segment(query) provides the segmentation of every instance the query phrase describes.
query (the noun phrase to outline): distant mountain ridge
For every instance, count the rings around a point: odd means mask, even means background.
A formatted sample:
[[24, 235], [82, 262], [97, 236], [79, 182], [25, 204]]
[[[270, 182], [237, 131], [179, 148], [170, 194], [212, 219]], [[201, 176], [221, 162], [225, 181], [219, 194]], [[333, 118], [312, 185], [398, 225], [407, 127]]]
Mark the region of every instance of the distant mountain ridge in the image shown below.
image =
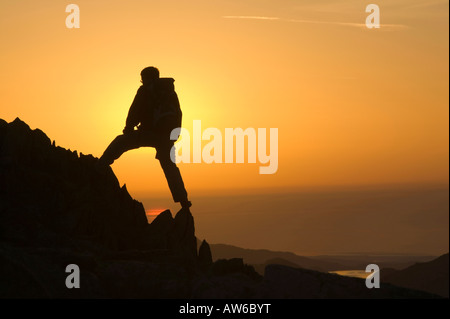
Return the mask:
[[299, 267], [320, 271], [343, 270], [347, 269], [346, 266], [336, 263], [318, 260], [319, 261], [306, 257], [300, 256], [290, 252], [279, 252], [262, 249], [259, 250], [255, 249], [246, 249], [231, 245], [221, 244], [210, 244], [211, 250], [213, 255], [213, 259], [232, 258], [232, 256], [242, 258], [247, 264], [258, 265], [265, 264], [271, 260], [283, 260]]
[[389, 270], [385, 276], [382, 275], [387, 271], [381, 271], [383, 281], [403, 287], [425, 291], [442, 296], [449, 299], [449, 254], [447, 253], [429, 262], [423, 263], [418, 263], [402, 270]]
[[397, 256], [390, 258], [383, 256], [360, 255], [348, 256], [329, 256], [325, 255], [313, 256], [301, 256], [291, 252], [272, 251], [265, 249], [248, 249], [226, 244], [210, 244], [214, 259], [237, 257], [242, 258], [247, 263], [256, 266], [262, 267], [262, 265], [268, 264], [274, 260], [278, 260], [280, 264], [286, 265], [291, 264], [298, 267], [320, 271], [353, 270], [364, 270], [368, 264], [375, 263], [384, 268], [386, 267], [398, 269], [403, 269], [417, 262], [425, 262], [437, 258], [432, 256]]
[[[0, 298], [182, 298], [186, 299], [233, 298], [436, 298], [436, 295], [386, 284], [380, 289], [366, 289], [364, 280], [343, 277], [317, 271], [278, 265], [267, 265], [264, 278], [240, 258], [221, 259], [213, 262], [210, 247], [205, 240], [197, 250], [194, 218], [189, 210], [180, 210], [174, 217], [170, 211], [162, 212], [152, 223], [148, 225], [143, 205], [130, 196], [125, 185], [121, 186], [111, 168], [99, 165], [97, 158], [58, 147], [39, 129], [31, 130], [27, 124], [18, 118], [10, 123], [0, 120]], [[70, 289], [66, 288], [66, 266], [74, 263], [80, 267], [80, 289]]]

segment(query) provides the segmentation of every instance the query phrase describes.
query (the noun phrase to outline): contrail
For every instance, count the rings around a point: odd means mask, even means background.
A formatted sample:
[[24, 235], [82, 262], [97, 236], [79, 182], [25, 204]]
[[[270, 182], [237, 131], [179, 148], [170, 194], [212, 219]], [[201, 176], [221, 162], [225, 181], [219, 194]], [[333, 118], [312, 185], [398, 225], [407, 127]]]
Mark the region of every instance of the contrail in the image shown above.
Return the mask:
[[[333, 21], [327, 21], [309, 20], [289, 19], [285, 19], [277, 17], [257, 16], [223, 16], [223, 18], [228, 19], [243, 19], [254, 20], [283, 21], [297, 23], [320, 24], [336, 25], [354, 27], [362, 28], [366, 28], [366, 24], [364, 23], [339, 22]], [[380, 27], [383, 28], [388, 28], [390, 29], [394, 28], [401, 29], [405, 29], [409, 28], [408, 26], [399, 24], [381, 24]]]
[[[320, 24], [338, 25], [362, 28], [366, 28], [366, 24], [364, 23], [355, 23], [345, 22], [325, 21], [304, 20], [290, 19], [282, 19], [285, 21], [299, 23]], [[382, 24], [381, 22], [380, 27], [383, 28], [383, 27], [390, 28], [396, 28], [405, 29], [409, 27], [405, 25], [395, 24]]]

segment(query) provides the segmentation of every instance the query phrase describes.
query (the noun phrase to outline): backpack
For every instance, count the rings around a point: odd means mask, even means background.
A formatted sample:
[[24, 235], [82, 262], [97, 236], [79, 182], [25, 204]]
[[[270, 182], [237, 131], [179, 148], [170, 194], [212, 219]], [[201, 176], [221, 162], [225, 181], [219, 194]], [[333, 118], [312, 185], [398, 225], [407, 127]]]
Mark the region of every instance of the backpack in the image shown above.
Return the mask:
[[161, 131], [165, 133], [168, 131], [170, 133], [173, 129], [181, 127], [182, 119], [182, 113], [178, 97], [175, 91], [173, 78], [159, 78], [154, 87], [155, 97], [155, 102], [153, 106], [153, 126], [157, 131]]

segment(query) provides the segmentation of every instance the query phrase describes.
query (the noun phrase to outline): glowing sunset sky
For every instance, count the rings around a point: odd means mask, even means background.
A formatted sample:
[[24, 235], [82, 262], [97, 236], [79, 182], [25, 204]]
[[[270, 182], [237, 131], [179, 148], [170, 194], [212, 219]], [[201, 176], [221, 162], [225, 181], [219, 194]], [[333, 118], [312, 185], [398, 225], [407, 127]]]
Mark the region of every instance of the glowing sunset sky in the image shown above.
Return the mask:
[[[276, 187], [402, 183], [448, 183], [448, 105], [449, 101], [448, 86], [448, 1], [423, 0], [377, 1], [381, 11], [381, 30], [369, 30], [363, 26], [367, 15], [364, 1], [223, 0], [107, 1], [74, 1], [80, 7], [81, 29], [67, 29], [65, 6], [71, 2], [50, 0], [32, 1], [7, 1], [0, 2], [1, 77], [0, 82], [0, 117], [9, 122], [19, 117], [33, 128], [40, 128], [61, 146], [99, 157], [112, 139], [122, 131], [130, 104], [140, 84], [139, 71], [151, 64], [159, 68], [162, 76], [173, 77], [184, 114], [183, 125], [190, 130], [194, 120], [201, 119], [203, 128], [279, 128], [279, 169], [275, 175], [258, 175], [259, 164], [180, 164], [188, 191], [195, 193], [240, 189], [245, 193], [258, 189], [270, 190]], [[132, 194], [168, 193], [167, 185], [152, 148], [128, 152], [113, 165], [113, 169]]]

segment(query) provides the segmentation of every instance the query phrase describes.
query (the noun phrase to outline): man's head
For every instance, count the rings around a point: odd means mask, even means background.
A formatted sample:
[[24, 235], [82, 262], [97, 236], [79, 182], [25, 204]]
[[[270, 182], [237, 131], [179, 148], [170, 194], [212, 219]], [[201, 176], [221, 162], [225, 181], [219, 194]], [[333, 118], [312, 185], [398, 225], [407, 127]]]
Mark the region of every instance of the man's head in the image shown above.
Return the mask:
[[141, 72], [141, 76], [142, 82], [143, 84], [147, 84], [159, 79], [159, 71], [157, 68], [153, 67], [145, 67]]

